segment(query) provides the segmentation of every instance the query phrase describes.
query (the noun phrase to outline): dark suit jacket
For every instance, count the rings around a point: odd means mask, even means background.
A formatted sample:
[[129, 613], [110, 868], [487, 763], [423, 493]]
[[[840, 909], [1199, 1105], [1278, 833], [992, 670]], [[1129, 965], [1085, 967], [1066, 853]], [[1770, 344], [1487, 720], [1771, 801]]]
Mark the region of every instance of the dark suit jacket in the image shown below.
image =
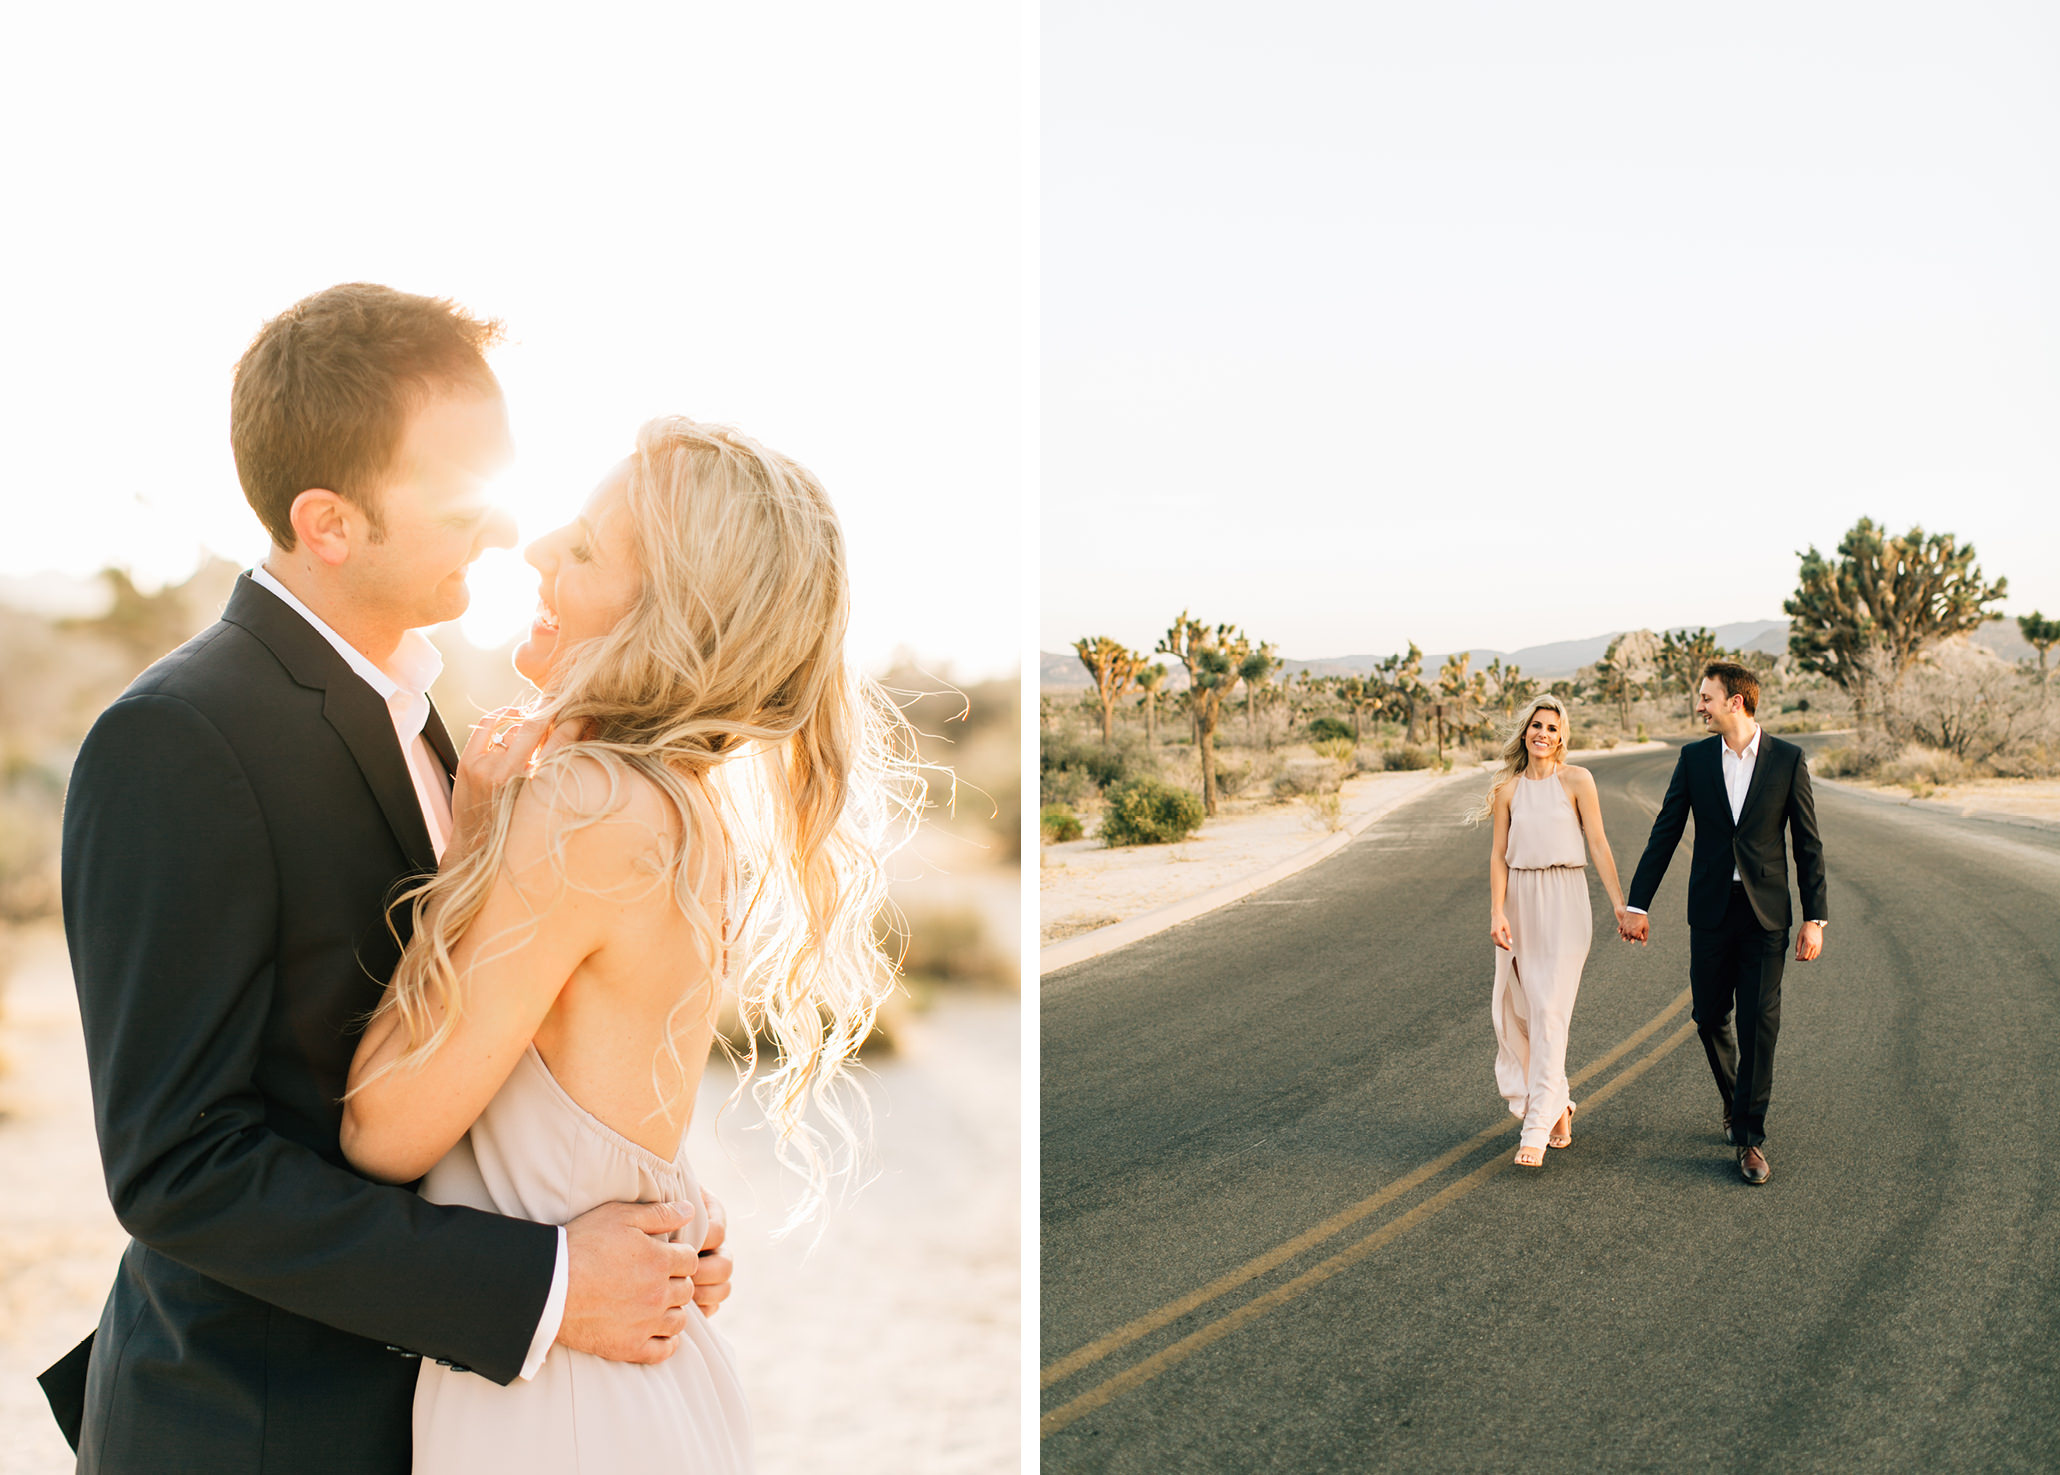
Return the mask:
[[1722, 738], [1715, 735], [1684, 746], [1626, 898], [1629, 906], [1648, 910], [1692, 812], [1696, 826], [1689, 881], [1688, 920], [1691, 927], [1716, 928], [1724, 922], [1733, 867], [1737, 869], [1756, 916], [1767, 930], [1786, 929], [1793, 919], [1782, 830], [1788, 830], [1805, 919], [1828, 920], [1825, 866], [1807, 764], [1799, 747], [1762, 730], [1758, 757], [1738, 821], [1733, 821], [1721, 768]]
[[[63, 905], [88, 1049], [99, 1142], [113, 1209], [132, 1237], [92, 1344], [45, 1377], [59, 1418], [75, 1436], [82, 1471], [339, 1473], [408, 1470], [415, 1363], [402, 1349], [462, 1364], [505, 1384], [519, 1372], [549, 1292], [557, 1248], [554, 1228], [421, 1200], [410, 1189], [369, 1182], [339, 1152], [340, 1101], [357, 1031], [399, 956], [383, 910], [398, 881], [435, 865], [429, 839], [386, 705], [306, 621], [246, 575], [218, 623], [144, 673], [95, 723], [74, 768], [63, 822]], [[432, 742], [454, 767], [449, 736], [432, 716]]]

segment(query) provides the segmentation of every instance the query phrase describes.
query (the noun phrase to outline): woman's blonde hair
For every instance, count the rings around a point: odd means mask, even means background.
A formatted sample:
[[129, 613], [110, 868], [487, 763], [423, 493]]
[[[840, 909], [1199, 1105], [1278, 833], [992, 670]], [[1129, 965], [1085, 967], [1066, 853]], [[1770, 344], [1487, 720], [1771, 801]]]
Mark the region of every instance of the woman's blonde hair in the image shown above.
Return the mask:
[[[811, 472], [729, 428], [664, 416], [641, 427], [627, 483], [627, 511], [642, 588], [629, 612], [607, 633], [567, 649], [532, 711], [555, 724], [583, 722], [583, 737], [546, 756], [529, 782], [550, 784], [554, 842], [621, 809], [633, 774], [662, 794], [679, 826], [676, 843], [662, 843], [658, 877], [690, 924], [697, 964], [712, 981], [727, 968], [747, 1040], [743, 1080], [756, 1078], [760, 1035], [776, 1043], [777, 1063], [753, 1088], [775, 1130], [778, 1156], [806, 1182], [789, 1227], [821, 1207], [832, 1174], [858, 1158], [863, 1142], [837, 1090], [897, 976], [874, 931], [888, 901], [882, 859], [910, 835], [926, 799], [910, 725], [879, 687], [849, 664], [844, 648], [850, 603], [844, 534], [824, 489]], [[483, 907], [505, 858], [520, 781], [499, 793], [488, 833], [471, 853], [402, 896], [415, 926], [383, 1008], [400, 1014], [408, 1046], [395, 1065], [417, 1062], [447, 1039], [465, 1004], [452, 950]], [[653, 1076], [670, 1117], [690, 1076], [675, 1043], [696, 987], [675, 1005]], [[735, 892], [727, 925], [701, 902], [733, 866]], [[805, 1117], [811, 1105], [839, 1140], [834, 1145]]]
[[1566, 707], [1559, 697], [1547, 692], [1535, 697], [1526, 705], [1505, 738], [1500, 755], [1502, 765], [1481, 801], [1464, 819], [1468, 825], [1477, 825], [1491, 816], [1496, 798], [1505, 787], [1515, 782], [1531, 766], [1526, 737], [1529, 725], [1539, 710], [1555, 711], [1561, 719], [1560, 747], [1557, 755], [1562, 765], [1570, 748], [1571, 722]]

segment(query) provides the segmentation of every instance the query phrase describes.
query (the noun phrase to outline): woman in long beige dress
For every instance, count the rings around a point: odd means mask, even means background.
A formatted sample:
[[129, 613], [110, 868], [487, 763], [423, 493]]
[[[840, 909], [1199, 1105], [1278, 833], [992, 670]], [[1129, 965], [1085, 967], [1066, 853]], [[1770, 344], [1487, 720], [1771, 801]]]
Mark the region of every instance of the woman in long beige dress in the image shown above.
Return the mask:
[[[540, 690], [529, 711], [482, 723], [467, 746], [452, 798], [454, 830], [435, 875], [411, 893], [411, 941], [351, 1067], [342, 1146], [361, 1171], [396, 1182], [424, 1177], [424, 1196], [561, 1225], [608, 1201], [676, 1204], [692, 1217], [674, 1239], [701, 1243], [709, 1214], [682, 1145], [726, 986], [752, 1036], [777, 1040], [781, 1058], [757, 1088], [781, 1148], [806, 1185], [795, 1220], [821, 1203], [829, 1163], [852, 1133], [830, 1096], [893, 980], [872, 928], [885, 896], [879, 857], [911, 824], [922, 799], [900, 713], [845, 660], [848, 590], [842, 533], [822, 487], [806, 470], [730, 430], [672, 417], [644, 425], [634, 454], [603, 479], [577, 520], [527, 550], [541, 576], [540, 611], [515, 664]], [[612, 1361], [554, 1344], [530, 1375], [506, 1385], [424, 1360], [415, 1401], [414, 1469], [419, 1475], [678, 1470], [717, 1475], [751, 1468], [747, 1406], [730, 1350], [702, 1314], [681, 1308], [641, 1361]], [[813, 1106], [846, 1140], [828, 1142], [801, 1118]]]
[[1495, 1078], [1510, 1111], [1523, 1122], [1514, 1162], [1531, 1168], [1543, 1164], [1546, 1147], [1569, 1147], [1574, 1110], [1565, 1070], [1570, 1020], [1592, 936], [1592, 918], [1585, 866], [1591, 853], [1620, 922], [1627, 916], [1616, 867], [1604, 833], [1595, 781], [1585, 769], [1566, 764], [1568, 719], [1560, 699], [1546, 693], [1529, 703], [1504, 745], [1502, 770], [1474, 820], [1493, 816], [1494, 828], [1490, 863], [1491, 933], [1496, 949], [1491, 1011], [1497, 1043]]

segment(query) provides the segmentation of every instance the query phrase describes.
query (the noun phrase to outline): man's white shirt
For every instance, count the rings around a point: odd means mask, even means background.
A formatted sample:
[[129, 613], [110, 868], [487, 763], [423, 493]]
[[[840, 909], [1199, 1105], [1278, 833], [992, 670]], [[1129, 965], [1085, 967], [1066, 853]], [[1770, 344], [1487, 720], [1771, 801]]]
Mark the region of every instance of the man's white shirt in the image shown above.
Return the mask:
[[[430, 708], [428, 692], [443, 669], [442, 656], [420, 630], [406, 631], [386, 670], [371, 661], [312, 612], [262, 565], [252, 570], [251, 578], [301, 616], [384, 702], [394, 724], [396, 738], [407, 765], [435, 854], [440, 858], [453, 832], [450, 780], [424, 733]], [[546, 1305], [519, 1377], [528, 1381], [540, 1369], [562, 1323], [569, 1280], [569, 1262], [565, 1229], [559, 1226], [553, 1279]]]

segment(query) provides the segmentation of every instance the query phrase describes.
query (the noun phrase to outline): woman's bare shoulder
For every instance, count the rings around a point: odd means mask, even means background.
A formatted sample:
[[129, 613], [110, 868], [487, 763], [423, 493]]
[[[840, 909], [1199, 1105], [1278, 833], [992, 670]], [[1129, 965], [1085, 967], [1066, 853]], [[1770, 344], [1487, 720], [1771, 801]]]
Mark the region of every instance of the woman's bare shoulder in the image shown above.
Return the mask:
[[508, 858], [519, 869], [538, 860], [553, 857], [570, 881], [609, 884], [631, 870], [642, 870], [670, 855], [679, 843], [681, 820], [672, 802], [656, 782], [631, 765], [573, 751], [555, 760], [525, 781], [511, 817]]

